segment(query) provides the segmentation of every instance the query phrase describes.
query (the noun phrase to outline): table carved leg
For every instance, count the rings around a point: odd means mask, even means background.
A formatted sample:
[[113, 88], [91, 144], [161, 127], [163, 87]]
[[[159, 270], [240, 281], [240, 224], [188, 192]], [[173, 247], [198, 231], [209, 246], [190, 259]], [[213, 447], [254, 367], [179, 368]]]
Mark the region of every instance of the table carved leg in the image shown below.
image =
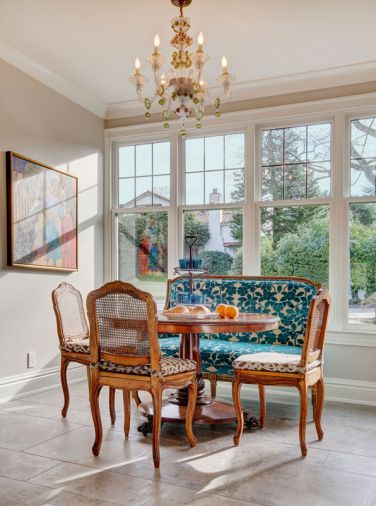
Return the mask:
[[[205, 395], [205, 382], [201, 370], [201, 365], [199, 349], [199, 334], [182, 334], [180, 337], [180, 353], [179, 351], [180, 358], [195, 360], [197, 364], [197, 375], [196, 379], [197, 383], [197, 397], [196, 406], [203, 406], [211, 404], [213, 399]], [[169, 397], [168, 401], [169, 403], [181, 406], [187, 406], [188, 400], [188, 388], [184, 388], [177, 391]]]

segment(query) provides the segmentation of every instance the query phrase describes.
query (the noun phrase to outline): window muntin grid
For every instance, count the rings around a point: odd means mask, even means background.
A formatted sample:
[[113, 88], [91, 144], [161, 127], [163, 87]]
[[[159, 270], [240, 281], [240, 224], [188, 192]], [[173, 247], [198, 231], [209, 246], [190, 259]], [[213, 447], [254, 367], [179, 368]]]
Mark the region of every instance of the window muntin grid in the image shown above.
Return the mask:
[[330, 196], [331, 178], [331, 123], [326, 123], [281, 128], [267, 129], [261, 131], [261, 188], [262, 200], [279, 200], [323, 198]]
[[376, 196], [376, 117], [369, 117], [371, 118], [355, 119], [351, 120], [350, 171], [351, 171], [350, 178], [351, 182], [350, 187], [351, 196]]
[[155, 207], [170, 206], [170, 162], [170, 141], [162, 142], [139, 144], [118, 147], [118, 183], [119, 187], [118, 196], [118, 208]]
[[195, 204], [197, 205], [213, 203], [235, 203], [244, 201], [244, 174], [245, 170], [244, 139], [244, 133], [231, 134], [189, 139], [185, 140], [185, 203], [189, 205]]

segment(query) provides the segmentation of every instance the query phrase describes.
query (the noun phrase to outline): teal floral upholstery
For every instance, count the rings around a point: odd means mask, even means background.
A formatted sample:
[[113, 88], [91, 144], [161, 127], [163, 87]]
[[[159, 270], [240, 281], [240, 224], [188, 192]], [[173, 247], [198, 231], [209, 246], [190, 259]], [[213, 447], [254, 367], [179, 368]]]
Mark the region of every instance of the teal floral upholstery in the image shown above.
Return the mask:
[[[233, 375], [233, 363], [239, 356], [264, 352], [277, 353], [300, 356], [302, 350], [300, 346], [294, 346], [263, 344], [227, 341], [202, 338], [200, 341], [200, 347], [201, 365], [202, 371], [222, 375]], [[159, 340], [162, 354], [166, 356], [175, 357], [179, 357], [179, 337], [167, 337]]]
[[[316, 294], [316, 287], [303, 281], [284, 279], [267, 279], [195, 278], [193, 284], [193, 293], [205, 293], [207, 302], [213, 309], [220, 303], [236, 305], [241, 312], [261, 312], [279, 316], [281, 321], [277, 330], [255, 333], [223, 334], [202, 334], [203, 338], [215, 340], [228, 340], [234, 342], [261, 343], [281, 345], [302, 346], [304, 337], [310, 302]], [[170, 300], [176, 299], [178, 293], [188, 291], [188, 279], [177, 279], [170, 284]]]
[[[242, 355], [266, 352], [299, 355], [303, 344], [310, 303], [317, 291], [317, 287], [307, 282], [291, 279], [278, 279], [194, 278], [193, 283], [193, 294], [205, 293], [207, 302], [214, 309], [220, 303], [236, 305], [241, 312], [261, 312], [279, 316], [280, 320], [279, 326], [276, 330], [256, 333], [221, 334], [200, 334], [200, 347], [202, 371], [222, 375], [233, 375], [233, 361]], [[179, 336], [160, 335], [160, 342], [161, 350], [164, 355], [175, 357], [179, 357]], [[170, 300], [178, 299], [177, 294], [188, 291], [188, 278], [178, 278], [170, 284]]]

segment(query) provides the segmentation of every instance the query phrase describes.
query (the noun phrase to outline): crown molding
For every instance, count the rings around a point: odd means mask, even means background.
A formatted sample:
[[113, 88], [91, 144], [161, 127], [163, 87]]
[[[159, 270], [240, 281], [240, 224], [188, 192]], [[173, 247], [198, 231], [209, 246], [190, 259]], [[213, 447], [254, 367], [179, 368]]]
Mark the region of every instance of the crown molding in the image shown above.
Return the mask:
[[6, 41], [0, 37], [0, 59], [2, 59], [16, 68], [72, 101], [101, 118], [105, 117], [108, 106], [105, 102], [81, 87], [65, 79], [49, 69], [33, 58]]
[[[376, 81], [376, 61], [362, 63], [325, 69], [309, 72], [285, 75], [266, 79], [243, 82], [233, 84], [231, 88], [231, 100], [226, 100], [226, 104], [277, 95], [285, 95], [300, 92], [331, 88], [373, 81]], [[143, 104], [136, 99], [110, 104], [107, 109], [105, 119], [112, 119], [127, 118], [141, 115], [145, 112]], [[210, 88], [210, 95], [214, 97], [222, 95], [222, 88], [218, 86]], [[157, 111], [159, 107], [155, 106], [151, 109]]]
[[[229, 107], [231, 103], [271, 96], [282, 95], [328, 88], [376, 81], [376, 61], [369, 61], [356, 64], [335, 67], [308, 72], [285, 75], [264, 79], [235, 83], [231, 90], [231, 99], [224, 102]], [[0, 58], [42, 83], [96, 115], [107, 120], [135, 117], [144, 114], [144, 107], [137, 99], [109, 104], [81, 87], [66, 79], [7, 41], [0, 37]], [[221, 87], [210, 87], [210, 95], [214, 97], [223, 95]], [[154, 111], [159, 110], [156, 105]]]

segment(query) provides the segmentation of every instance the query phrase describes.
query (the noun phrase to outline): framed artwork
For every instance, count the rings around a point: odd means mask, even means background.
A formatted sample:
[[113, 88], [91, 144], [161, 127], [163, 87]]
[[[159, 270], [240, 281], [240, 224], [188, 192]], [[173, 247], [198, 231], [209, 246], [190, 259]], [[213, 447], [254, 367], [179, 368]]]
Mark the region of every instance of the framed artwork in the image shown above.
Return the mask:
[[15, 267], [70, 271], [76, 271], [78, 267], [77, 208], [77, 201], [78, 181], [76, 177], [58, 170], [36, 161], [12, 152], [7, 152], [7, 230], [8, 238], [7, 247], [8, 265]]

